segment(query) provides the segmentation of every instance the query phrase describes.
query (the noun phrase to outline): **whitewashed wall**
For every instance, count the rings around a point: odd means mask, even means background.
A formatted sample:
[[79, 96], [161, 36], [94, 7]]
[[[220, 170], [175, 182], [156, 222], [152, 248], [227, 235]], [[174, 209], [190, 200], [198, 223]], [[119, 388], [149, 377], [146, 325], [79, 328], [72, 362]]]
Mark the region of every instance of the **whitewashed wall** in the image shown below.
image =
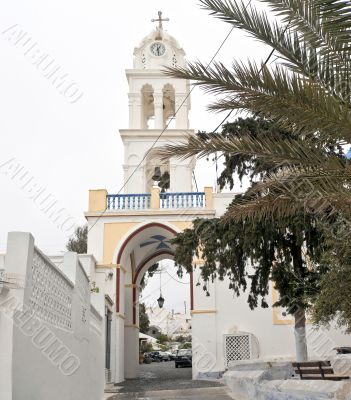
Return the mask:
[[104, 295], [90, 293], [90, 284], [86, 272], [80, 263], [77, 254], [69, 252], [65, 254], [61, 269], [57, 268], [41, 251], [34, 246], [34, 238], [28, 233], [13, 232], [9, 234], [5, 265], [5, 277], [10, 283], [0, 294], [0, 346], [2, 353], [0, 360], [0, 400], [84, 400], [99, 400], [103, 398], [104, 384], [104, 359], [105, 355], [104, 342]]
[[[224, 348], [224, 335], [239, 332], [251, 333], [256, 336], [259, 352], [259, 358], [267, 359], [282, 358], [295, 358], [295, 345], [293, 325], [287, 324], [275, 325], [273, 321], [272, 298], [271, 294], [266, 297], [270, 307], [265, 309], [259, 308], [251, 310], [247, 303], [248, 292], [243, 293], [238, 299], [229, 288], [229, 280], [220, 281], [216, 280], [209, 288], [211, 296], [207, 297], [201, 286], [195, 288], [195, 310], [204, 310], [211, 313], [197, 314], [193, 315], [192, 322], [193, 341], [197, 342], [197, 351], [194, 357], [193, 374], [194, 379], [205, 372], [225, 371]], [[336, 354], [332, 349], [337, 346], [349, 346], [351, 341], [351, 335], [346, 335], [339, 329], [335, 328], [318, 330], [308, 323], [307, 328], [307, 338], [309, 355], [310, 359], [330, 359]], [[194, 282], [198, 280], [198, 268], [195, 273]], [[196, 361], [197, 356], [201, 361]]]

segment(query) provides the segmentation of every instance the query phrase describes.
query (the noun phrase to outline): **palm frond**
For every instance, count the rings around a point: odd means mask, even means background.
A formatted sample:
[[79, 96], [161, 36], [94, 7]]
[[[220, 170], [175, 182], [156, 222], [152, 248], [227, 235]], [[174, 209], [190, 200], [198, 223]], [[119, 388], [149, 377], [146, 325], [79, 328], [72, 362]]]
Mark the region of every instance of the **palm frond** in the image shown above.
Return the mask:
[[[249, 200], [245, 198], [236, 201], [229, 206], [224, 218], [228, 220], [241, 221], [248, 219], [259, 221], [263, 221], [267, 219], [275, 219], [291, 217], [303, 213], [319, 216], [317, 217], [327, 220], [332, 217], [339, 214], [350, 215], [351, 209], [351, 200], [349, 191], [338, 189], [334, 191], [324, 191], [315, 190], [307, 180], [300, 182], [300, 186], [296, 185], [297, 191], [289, 190], [282, 190], [265, 194], [261, 194], [253, 196]], [[304, 190], [308, 187], [311, 191], [306, 194]]]
[[[344, 101], [350, 99], [350, 66], [351, 54], [345, 44], [345, 37], [341, 44], [337, 43], [335, 38], [331, 37], [330, 30], [330, 24], [327, 24], [329, 31], [325, 29], [320, 9], [313, 1], [281, 0], [274, 1], [260, 0], [270, 4], [274, 11], [283, 17], [283, 25], [276, 21], [271, 22], [266, 12], [257, 10], [252, 6], [248, 7], [242, 1], [202, 0], [202, 6], [216, 16], [247, 32], [256, 39], [268, 45], [276, 50], [283, 60], [284, 64], [296, 72], [318, 83], [324, 88], [330, 90], [333, 95]], [[340, 23], [335, 29], [344, 30], [344, 26]]]
[[264, 181], [257, 183], [248, 190], [247, 194], [257, 194], [268, 193], [269, 191], [286, 193], [287, 191], [296, 194], [298, 190], [303, 194], [308, 194], [312, 192], [325, 194], [330, 193], [337, 193], [341, 194], [348, 193], [351, 188], [351, 168], [347, 163], [343, 163], [338, 157], [330, 157], [328, 161], [319, 165], [305, 164], [284, 166], [276, 172], [272, 172], [266, 177]]
[[258, 131], [258, 136], [254, 137], [247, 135], [236, 137], [231, 136], [227, 137], [217, 134], [208, 134], [199, 136], [189, 135], [184, 140], [174, 144], [167, 144], [158, 150], [157, 155], [165, 160], [174, 157], [185, 159], [195, 156], [199, 158], [206, 157], [216, 152], [220, 152], [230, 156], [243, 155], [256, 158], [275, 166], [293, 165], [298, 166], [326, 168], [342, 171], [345, 164], [341, 158], [329, 156], [325, 148], [319, 147], [312, 143], [307, 146], [306, 140], [288, 138], [284, 138], [280, 135], [268, 134], [260, 134]]
[[[323, 54], [329, 54], [340, 62], [350, 61], [349, 44], [351, 41], [351, 37], [349, 29], [351, 26], [346, 27], [344, 21], [337, 22], [340, 10], [335, 8], [327, 7], [327, 1], [305, 0], [261, 0], [262, 2], [267, 3], [273, 11], [280, 17], [284, 23], [288, 23], [291, 28], [297, 30], [302, 38], [307, 42], [317, 48]], [[344, 7], [345, 3], [340, 6]]]
[[331, 135], [351, 142], [351, 116], [349, 108], [346, 104], [341, 103], [322, 88], [300, 77], [296, 74], [290, 73], [280, 66], [276, 66], [271, 72], [267, 67], [261, 68], [253, 62], [244, 65], [237, 62], [233, 62], [233, 72], [229, 71], [222, 63], [216, 63], [209, 68], [197, 61], [186, 68], [169, 68], [164, 73], [178, 78], [194, 80], [196, 85], [200, 86], [207, 92], [216, 94], [227, 95], [230, 99], [225, 98], [210, 106], [210, 109], [220, 111], [232, 109], [242, 109], [251, 111], [260, 116], [275, 120], [281, 127], [291, 131], [309, 135], [318, 132], [327, 136]]

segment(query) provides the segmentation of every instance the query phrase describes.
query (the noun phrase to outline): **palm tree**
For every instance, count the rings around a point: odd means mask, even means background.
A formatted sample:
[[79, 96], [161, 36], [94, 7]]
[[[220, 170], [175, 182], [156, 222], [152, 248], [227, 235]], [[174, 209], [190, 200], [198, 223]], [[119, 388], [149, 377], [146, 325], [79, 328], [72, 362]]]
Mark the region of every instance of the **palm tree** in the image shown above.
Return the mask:
[[[263, 63], [234, 61], [230, 69], [218, 62], [209, 67], [199, 62], [191, 63], [185, 68], [168, 68], [165, 73], [174, 77], [191, 80], [206, 91], [221, 96], [219, 100], [209, 106], [210, 111], [244, 110], [272, 121], [280, 127], [295, 134], [289, 141], [277, 136], [227, 138], [214, 134], [187, 137], [183, 142], [166, 146], [162, 151], [162, 157], [178, 156], [185, 158], [196, 155], [200, 157], [216, 152], [251, 155], [276, 165], [275, 171], [262, 182], [251, 189], [249, 199], [233, 204], [228, 211], [227, 216], [239, 220], [249, 217], [260, 218], [292, 215], [302, 208], [322, 216], [328, 216], [342, 212], [349, 214], [351, 203], [350, 191], [351, 177], [351, 165], [345, 159], [327, 151], [330, 146], [341, 145], [351, 142], [351, 2], [344, 0], [257, 0], [268, 5], [269, 11], [258, 11], [252, 4], [248, 6], [238, 0], [200, 0], [201, 6], [217, 17], [248, 33], [255, 39], [267, 44], [277, 53], [277, 62], [271, 67]], [[279, 20], [273, 18], [270, 14], [279, 15]]]
[[[268, 11], [260, 11], [250, 2], [248, 6], [239, 0], [200, 0], [202, 7], [218, 18], [249, 34], [253, 38], [271, 47], [277, 57], [277, 61], [269, 66], [265, 63], [233, 61], [231, 69], [218, 62], [208, 66], [199, 62], [191, 63], [185, 68], [168, 68], [165, 73], [173, 77], [191, 80], [206, 91], [217, 95], [219, 99], [209, 106], [209, 110], [216, 112], [242, 110], [263, 118], [292, 133], [291, 138], [287, 139], [275, 134], [264, 134], [255, 136], [225, 136], [212, 133], [186, 137], [182, 142], [165, 146], [161, 151], [161, 156], [165, 158], [177, 156], [181, 158], [204, 157], [217, 152], [232, 155], [245, 155], [254, 157], [273, 166], [272, 171], [260, 182], [252, 186], [240, 201], [234, 201], [224, 217], [240, 221], [290, 217], [302, 211], [328, 219], [338, 219], [342, 215], [351, 215], [351, 165], [346, 158], [335, 153], [331, 149], [351, 142], [351, 2], [343, 0], [258, 0], [268, 6]], [[301, 353], [296, 355], [301, 359], [307, 356], [300, 347]], [[297, 353], [299, 353], [299, 338], [297, 338]], [[304, 325], [301, 332], [304, 336]]]

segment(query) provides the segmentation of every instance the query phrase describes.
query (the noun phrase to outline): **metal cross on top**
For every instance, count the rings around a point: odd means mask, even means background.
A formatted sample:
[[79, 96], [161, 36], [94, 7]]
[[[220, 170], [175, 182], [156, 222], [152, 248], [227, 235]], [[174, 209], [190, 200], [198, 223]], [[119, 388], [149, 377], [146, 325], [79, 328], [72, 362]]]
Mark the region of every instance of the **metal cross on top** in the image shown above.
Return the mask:
[[162, 22], [166, 22], [170, 20], [169, 18], [162, 18], [162, 11], [158, 11], [158, 17], [159, 15], [158, 19], [152, 19], [151, 22], [159, 22], [159, 29], [162, 30], [163, 28]]

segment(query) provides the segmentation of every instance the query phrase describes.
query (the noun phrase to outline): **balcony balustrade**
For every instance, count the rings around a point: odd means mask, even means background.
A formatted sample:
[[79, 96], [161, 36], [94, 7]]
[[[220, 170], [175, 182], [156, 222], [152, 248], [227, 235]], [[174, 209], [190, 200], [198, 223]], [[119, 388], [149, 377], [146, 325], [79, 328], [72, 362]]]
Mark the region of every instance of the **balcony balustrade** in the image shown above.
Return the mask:
[[[202, 208], [205, 207], [205, 192], [192, 192], [170, 193], [159, 193], [160, 209], [198, 208]], [[106, 196], [107, 198], [107, 210], [142, 210], [151, 208], [151, 194], [110, 194]]]
[[204, 209], [213, 210], [213, 192], [211, 187], [205, 187], [204, 192], [167, 192], [161, 193], [159, 187], [153, 187], [151, 193], [135, 194], [108, 194], [105, 189], [93, 190], [89, 191], [89, 212], [120, 211], [132, 211], [155, 210], [160, 209], [164, 210], [187, 209]]
[[151, 205], [151, 194], [121, 194], [115, 195], [107, 195], [107, 210], [136, 210], [149, 209]]
[[170, 193], [164, 192], [166, 193], [160, 193], [160, 209], [179, 208], [196, 208], [200, 207], [201, 208], [205, 206], [205, 192], [194, 192], [174, 193]]

